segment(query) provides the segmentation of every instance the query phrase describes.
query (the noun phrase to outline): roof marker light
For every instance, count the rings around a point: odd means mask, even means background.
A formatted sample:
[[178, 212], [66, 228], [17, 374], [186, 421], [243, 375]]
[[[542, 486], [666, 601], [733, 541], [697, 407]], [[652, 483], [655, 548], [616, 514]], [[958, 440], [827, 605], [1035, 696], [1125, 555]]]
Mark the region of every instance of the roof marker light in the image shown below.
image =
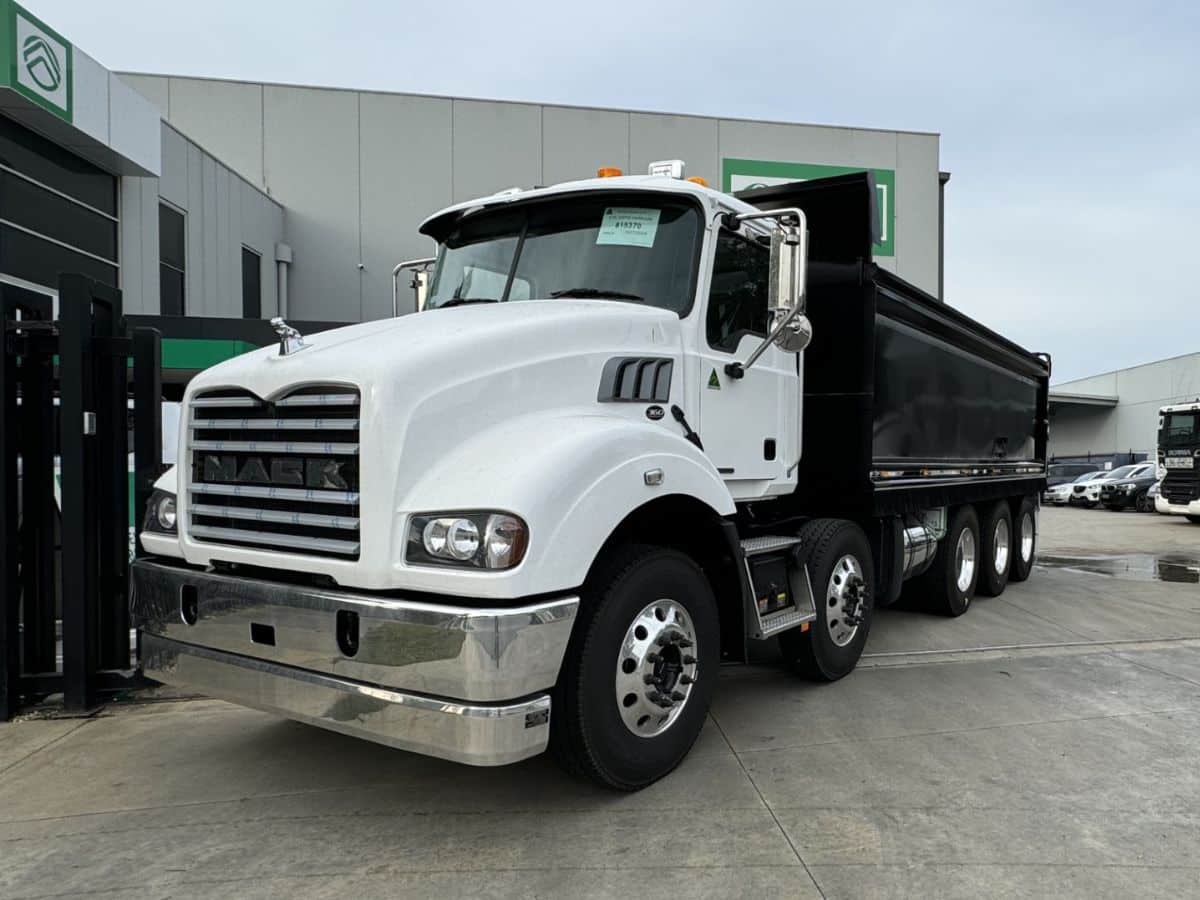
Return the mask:
[[605, 166], [597, 168], [596, 176], [599, 178], [618, 177], [623, 175], [623, 171], [619, 167]]
[[683, 160], [676, 159], [651, 162], [648, 167], [648, 174], [651, 176], [662, 176], [677, 179], [683, 179], [685, 172], [685, 164]]
[[708, 183], [706, 179], [700, 176], [689, 176], [686, 180], [692, 183], [694, 183], [703, 187], [708, 187]]

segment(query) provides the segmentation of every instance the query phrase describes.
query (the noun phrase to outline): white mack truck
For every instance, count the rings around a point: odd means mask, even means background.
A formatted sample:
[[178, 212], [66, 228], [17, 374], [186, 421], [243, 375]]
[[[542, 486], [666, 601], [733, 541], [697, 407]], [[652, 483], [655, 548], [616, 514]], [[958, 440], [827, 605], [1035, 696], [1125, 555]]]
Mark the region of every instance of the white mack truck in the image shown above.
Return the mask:
[[567, 769], [622, 791], [642, 788], [671, 771], [687, 753], [704, 724], [723, 663], [747, 660], [750, 641], [778, 640], [786, 661], [807, 677], [831, 682], [856, 667], [877, 608], [897, 600], [903, 584], [939, 612], [960, 616], [977, 593], [994, 595], [1031, 573], [1044, 482], [1049, 359], [1027, 352], [872, 263], [875, 188], [867, 173], [725, 194], [683, 177], [683, 163], [667, 160], [640, 177], [602, 177], [529, 190], [510, 190], [438, 211], [420, 227], [437, 245], [422, 312], [303, 336], [279, 321], [280, 344], [229, 360], [198, 375], [185, 391], [177, 465], [161, 476], [146, 511], [131, 593], [145, 673], [151, 678], [391, 746], [476, 765], [508, 764], [551, 748]]

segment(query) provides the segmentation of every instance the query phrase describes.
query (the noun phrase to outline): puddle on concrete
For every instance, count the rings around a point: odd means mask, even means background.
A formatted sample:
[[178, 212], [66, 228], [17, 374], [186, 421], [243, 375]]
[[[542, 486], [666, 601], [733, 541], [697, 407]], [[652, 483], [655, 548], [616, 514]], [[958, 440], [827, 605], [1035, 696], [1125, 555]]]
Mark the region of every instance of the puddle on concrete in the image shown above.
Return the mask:
[[1195, 584], [1200, 583], [1200, 559], [1176, 554], [1170, 554], [1158, 556], [1151, 554], [1119, 554], [1092, 556], [1042, 553], [1038, 555], [1037, 564], [1046, 567], [1144, 581], [1157, 581]]

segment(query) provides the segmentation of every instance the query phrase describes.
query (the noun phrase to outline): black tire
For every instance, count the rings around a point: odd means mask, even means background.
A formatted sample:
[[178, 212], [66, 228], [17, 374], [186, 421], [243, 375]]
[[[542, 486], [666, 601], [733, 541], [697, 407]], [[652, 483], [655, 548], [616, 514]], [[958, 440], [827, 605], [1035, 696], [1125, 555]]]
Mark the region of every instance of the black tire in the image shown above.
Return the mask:
[[[798, 534], [801, 539], [801, 560], [807, 564], [817, 616], [807, 631], [794, 628], [779, 635], [779, 645], [785, 659], [798, 674], [815, 681], [836, 681], [854, 669], [863, 651], [869, 633], [874, 603], [874, 566], [869, 543], [861, 528], [853, 522], [836, 519], [815, 519], [802, 526]], [[847, 626], [846, 619], [835, 614], [849, 612], [852, 620]], [[829, 618], [832, 609], [836, 617]]]
[[[965, 505], [952, 511], [946, 535], [939, 544], [933, 564], [921, 577], [920, 587], [923, 593], [927, 608], [938, 614], [954, 617], [960, 616], [968, 610], [975, 594], [980, 568], [980, 543], [978, 518], [973, 506]], [[964, 539], [964, 551], [969, 548], [974, 560], [965, 588], [960, 588], [958, 582], [960, 571], [958, 547], [960, 538], [964, 532], [969, 532], [969, 539]]]
[[1184, 515], [1187, 521], [1192, 524], [1200, 524], [1200, 515]]
[[[1014, 546], [1011, 509], [1007, 500], [1001, 500], [989, 505], [983, 504], [980, 510], [980, 536], [981, 540], [979, 573], [976, 590], [979, 595], [993, 597], [1001, 595], [1008, 582], [1012, 562]], [[998, 547], [997, 542], [1006, 543], [1004, 547]]]
[[[1023, 497], [1017, 505], [1017, 512], [1014, 522], [1013, 532], [1014, 538], [1014, 550], [1009, 575], [1009, 582], [1024, 582], [1030, 575], [1036, 558], [1037, 542], [1037, 516], [1035, 503], [1031, 497]], [[1026, 536], [1030, 540], [1026, 545]]]
[[[670, 773], [687, 754], [703, 727], [716, 683], [720, 657], [720, 633], [716, 603], [710, 584], [694, 561], [678, 551], [644, 545], [628, 545], [618, 549], [597, 567], [584, 589], [578, 617], [552, 700], [550, 746], [560, 765], [570, 773], [621, 791], [637, 791]], [[693, 683], [672, 682], [672, 688], [687, 692], [680, 709], [659, 735], [647, 736], [633, 733], [624, 721], [616, 693], [624, 642], [642, 614], [664, 600], [684, 608], [694, 630], [694, 646], [678, 652], [676, 661], [692, 659], [683, 673], [692, 672]], [[647, 658], [657, 651], [652, 635], [643, 646]], [[652, 685], [635, 702], [648, 703]]]

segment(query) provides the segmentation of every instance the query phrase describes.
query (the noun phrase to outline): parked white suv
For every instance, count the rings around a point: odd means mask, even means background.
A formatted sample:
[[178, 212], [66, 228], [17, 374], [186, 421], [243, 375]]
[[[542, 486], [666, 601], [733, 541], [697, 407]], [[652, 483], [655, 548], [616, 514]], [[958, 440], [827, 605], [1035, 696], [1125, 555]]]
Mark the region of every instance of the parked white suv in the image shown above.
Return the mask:
[[1081, 483], [1072, 484], [1072, 492], [1069, 499], [1069, 503], [1091, 508], [1099, 504], [1101, 485], [1106, 482], [1136, 478], [1154, 469], [1155, 463], [1140, 463], [1120, 467], [1111, 471], [1098, 473], [1101, 477], [1093, 478]]
[[1064, 505], [1069, 502], [1076, 487], [1094, 480], [1100, 480], [1108, 476], [1109, 472], [1099, 471], [1090, 471], [1080, 475], [1073, 480], [1047, 488], [1043, 495], [1043, 502], [1052, 505]]

